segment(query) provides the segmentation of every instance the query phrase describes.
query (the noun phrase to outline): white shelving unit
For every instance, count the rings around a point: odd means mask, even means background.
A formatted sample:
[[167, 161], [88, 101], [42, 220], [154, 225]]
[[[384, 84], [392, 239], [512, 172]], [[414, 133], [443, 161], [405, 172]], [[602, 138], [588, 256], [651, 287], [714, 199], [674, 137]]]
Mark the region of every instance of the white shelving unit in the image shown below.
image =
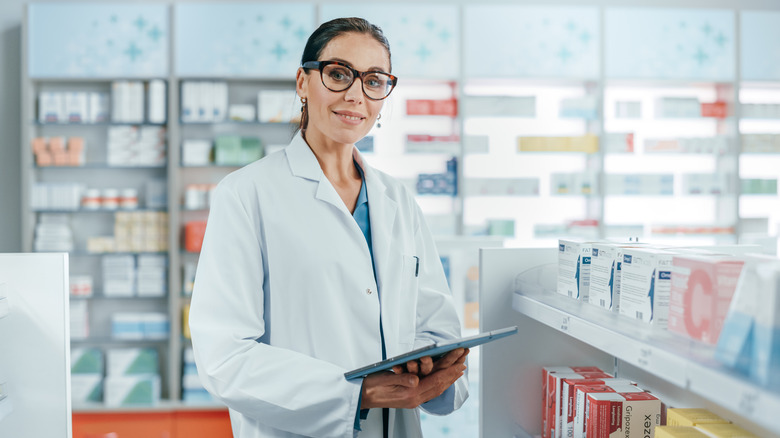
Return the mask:
[[[521, 326], [521, 334], [512, 338], [513, 345], [485, 346], [482, 351], [481, 436], [532, 436], [540, 431], [541, 370], [542, 366], [595, 365], [618, 376], [634, 380], [642, 387], [650, 390], [670, 407], [705, 407], [763, 437], [780, 436], [780, 428], [773, 419], [780, 408], [780, 392], [765, 388], [725, 368], [714, 360], [714, 348], [650, 326], [637, 323], [606, 311], [556, 294], [548, 289], [555, 286], [554, 268], [545, 274], [543, 266], [553, 266], [557, 257], [555, 249], [524, 249], [486, 249], [481, 251], [480, 319], [482, 332], [513, 324]], [[516, 276], [522, 272], [542, 268], [538, 279], [542, 287], [516, 291]]]

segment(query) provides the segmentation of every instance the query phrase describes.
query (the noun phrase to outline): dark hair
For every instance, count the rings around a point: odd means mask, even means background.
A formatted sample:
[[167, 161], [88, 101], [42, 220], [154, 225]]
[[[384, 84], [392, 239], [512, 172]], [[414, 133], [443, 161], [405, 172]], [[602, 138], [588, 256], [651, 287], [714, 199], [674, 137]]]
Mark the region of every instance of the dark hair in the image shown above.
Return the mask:
[[[369, 35], [382, 45], [387, 51], [389, 62], [391, 57], [389, 42], [379, 27], [362, 18], [354, 17], [347, 18], [339, 18], [331, 20], [322, 24], [310, 35], [305, 46], [301, 59], [301, 65], [306, 62], [311, 61], [317, 61], [322, 52], [329, 42], [333, 39], [347, 33], [357, 33]], [[306, 129], [308, 122], [308, 115], [307, 104], [303, 103], [301, 118], [299, 129], [303, 131]], [[392, 70], [392, 64], [390, 61], [390, 70], [388, 73]]]

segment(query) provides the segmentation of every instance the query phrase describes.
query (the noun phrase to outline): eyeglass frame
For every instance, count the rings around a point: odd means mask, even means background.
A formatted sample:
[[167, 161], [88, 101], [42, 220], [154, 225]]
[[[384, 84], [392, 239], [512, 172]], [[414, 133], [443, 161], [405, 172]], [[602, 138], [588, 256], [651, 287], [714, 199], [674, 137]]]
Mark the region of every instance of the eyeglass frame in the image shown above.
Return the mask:
[[[316, 69], [320, 71], [321, 79], [323, 86], [330, 91], [338, 93], [345, 91], [352, 87], [356, 79], [360, 78], [362, 93], [369, 99], [375, 101], [380, 101], [385, 99], [389, 96], [396, 86], [398, 81], [397, 77], [389, 73], [382, 71], [372, 71], [362, 72], [355, 69], [343, 62], [331, 60], [329, 61], [309, 61], [305, 62], [300, 66], [304, 69]], [[347, 87], [342, 90], [336, 91], [330, 88], [325, 84], [323, 71], [325, 67], [334, 64], [335, 64], [343, 67], [351, 71], [353, 75], [351, 83]], [[365, 91], [364, 78], [367, 74], [380, 73], [389, 76], [392, 84], [389, 92], [383, 97], [378, 99], [370, 97]]]

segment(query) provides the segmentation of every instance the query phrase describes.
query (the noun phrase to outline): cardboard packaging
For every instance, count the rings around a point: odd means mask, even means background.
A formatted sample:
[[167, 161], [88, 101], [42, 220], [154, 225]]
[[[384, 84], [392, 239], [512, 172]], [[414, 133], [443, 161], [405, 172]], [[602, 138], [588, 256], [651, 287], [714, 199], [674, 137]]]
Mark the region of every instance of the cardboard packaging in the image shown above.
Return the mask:
[[157, 350], [150, 348], [113, 348], [106, 351], [106, 372], [107, 376], [146, 375], [159, 373], [159, 364]]
[[586, 379], [611, 378], [612, 376], [600, 370], [596, 371], [585, 371], [569, 372], [563, 371], [548, 373], [547, 376], [546, 390], [552, 399], [548, 401], [546, 416], [546, 422], [548, 426], [550, 438], [561, 438], [563, 435], [562, 423], [563, 424], [564, 413], [562, 404], [564, 379]]
[[160, 375], [134, 375], [132, 376], [107, 376], [105, 379], [105, 404], [110, 407], [131, 406], [153, 406], [159, 403], [161, 390], [160, 385]]
[[671, 285], [668, 330], [673, 331], [710, 344], [715, 344], [718, 338], [740, 275], [744, 262], [733, 257], [712, 255], [676, 255], [673, 259], [672, 281]]
[[560, 366], [549, 366], [542, 369], [542, 438], [550, 438], [551, 430], [554, 430], [555, 410], [556, 403], [555, 392], [555, 381], [552, 377], [552, 374], [559, 373], [601, 372], [603, 372], [600, 368], [593, 366], [576, 366], [572, 367]]
[[780, 260], [774, 257], [753, 254], [747, 256], [726, 318], [716, 348], [715, 357], [726, 365], [751, 376], [755, 380], [764, 385], [771, 387], [780, 387]]
[[588, 394], [586, 401], [587, 438], [638, 438], [653, 437], [655, 427], [661, 425], [662, 415], [662, 408], [660, 400], [648, 393], [598, 393]]
[[709, 436], [694, 427], [674, 426], [665, 425], [667, 426], [657, 426], [655, 430], [655, 438], [706, 438]]
[[619, 312], [622, 266], [623, 252], [625, 248], [636, 247], [642, 247], [638, 244], [593, 243], [592, 249], [588, 303], [615, 312]]
[[[632, 386], [634, 383], [626, 379], [607, 377], [593, 378], [599, 373], [582, 373], [589, 377], [577, 378], [564, 378], [559, 402], [561, 415], [560, 423], [561, 437], [572, 438], [575, 424], [575, 419], [577, 412], [576, 400], [577, 392], [577, 388], [597, 386], [607, 386], [611, 388], [619, 388]], [[606, 373], [601, 373], [606, 376]]]
[[557, 293], [585, 302], [588, 302], [590, 278], [592, 246], [592, 242], [559, 239], [558, 266]]
[[711, 438], [759, 438], [758, 435], [753, 434], [734, 424], [703, 424], [695, 427]]
[[632, 384], [618, 383], [606, 383], [602, 385], [579, 385], [575, 388], [574, 415], [573, 427], [571, 428], [572, 438], [585, 438], [587, 435], [587, 397], [589, 394], [604, 393], [636, 393], [645, 392], [644, 390]]
[[669, 408], [667, 411], [667, 419], [666, 424], [669, 426], [684, 426], [691, 427], [703, 424], [714, 424], [731, 423], [706, 409], [698, 408]]
[[627, 317], [645, 322], [666, 329], [668, 316], [671, 281], [671, 270], [674, 253], [670, 251], [647, 248], [625, 248], [623, 255], [619, 309], [619, 313]]

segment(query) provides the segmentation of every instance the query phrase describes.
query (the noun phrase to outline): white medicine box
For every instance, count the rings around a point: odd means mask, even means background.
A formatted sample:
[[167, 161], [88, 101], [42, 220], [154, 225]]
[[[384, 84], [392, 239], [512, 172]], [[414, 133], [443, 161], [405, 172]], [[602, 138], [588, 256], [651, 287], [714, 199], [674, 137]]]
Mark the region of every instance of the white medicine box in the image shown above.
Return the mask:
[[672, 268], [674, 253], [670, 251], [647, 248], [626, 248], [623, 253], [623, 258], [621, 270], [621, 283], [619, 307], [619, 314], [663, 328], [667, 326], [671, 282]]
[[559, 241], [558, 266], [557, 293], [586, 302], [588, 301], [590, 278], [592, 246], [592, 242], [560, 239]]

